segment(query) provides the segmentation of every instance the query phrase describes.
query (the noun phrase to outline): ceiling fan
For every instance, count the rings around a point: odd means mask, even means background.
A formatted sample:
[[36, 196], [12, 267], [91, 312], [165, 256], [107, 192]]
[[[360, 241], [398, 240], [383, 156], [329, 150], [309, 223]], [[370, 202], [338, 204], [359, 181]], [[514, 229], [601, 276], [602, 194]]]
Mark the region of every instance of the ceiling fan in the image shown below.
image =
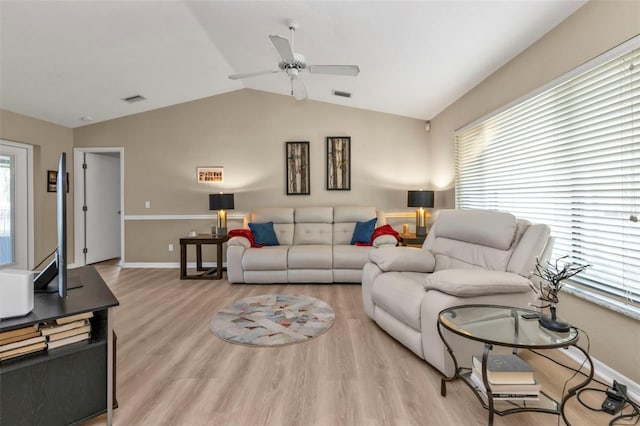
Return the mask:
[[289, 77], [291, 84], [291, 95], [298, 100], [302, 100], [307, 98], [307, 93], [304, 83], [299, 77], [302, 72], [308, 72], [312, 74], [325, 74], [351, 76], [357, 76], [360, 70], [357, 65], [310, 65], [305, 62], [305, 57], [294, 51], [294, 34], [299, 25], [296, 21], [290, 20], [286, 22], [291, 34], [290, 41], [286, 38], [276, 35], [270, 35], [269, 37], [281, 58], [277, 69], [268, 70], [242, 74], [229, 75], [229, 79], [235, 80], [253, 77], [263, 75], [284, 72]]

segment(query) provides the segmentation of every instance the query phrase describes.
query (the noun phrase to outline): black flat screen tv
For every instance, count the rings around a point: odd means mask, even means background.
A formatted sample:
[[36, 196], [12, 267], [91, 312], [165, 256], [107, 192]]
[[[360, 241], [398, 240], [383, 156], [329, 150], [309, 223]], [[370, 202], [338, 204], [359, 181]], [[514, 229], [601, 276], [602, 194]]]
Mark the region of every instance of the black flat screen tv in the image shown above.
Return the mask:
[[53, 282], [57, 275], [57, 290], [59, 297], [64, 298], [67, 296], [67, 228], [66, 215], [67, 207], [66, 203], [67, 191], [67, 180], [66, 153], [63, 152], [60, 157], [58, 167], [56, 187], [57, 205], [57, 247], [55, 251], [54, 258], [34, 279], [34, 291], [39, 292], [55, 292], [55, 290], [47, 290], [52, 287], [55, 288]]

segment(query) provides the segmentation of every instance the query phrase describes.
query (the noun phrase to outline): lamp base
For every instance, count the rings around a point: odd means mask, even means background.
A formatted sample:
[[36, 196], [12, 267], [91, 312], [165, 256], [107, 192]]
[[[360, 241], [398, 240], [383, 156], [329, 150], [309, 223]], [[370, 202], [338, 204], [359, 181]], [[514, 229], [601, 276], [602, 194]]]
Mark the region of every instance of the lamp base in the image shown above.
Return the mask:
[[423, 236], [427, 235], [427, 227], [425, 226], [417, 226], [416, 229], [416, 236]]
[[218, 236], [222, 236], [227, 235], [227, 227], [216, 227], [211, 230], [215, 232], [214, 233], [213, 235]]
[[550, 315], [541, 315], [539, 319], [539, 323], [542, 327], [552, 331], [561, 332], [570, 332], [570, 324], [566, 322], [557, 319], [553, 319]]

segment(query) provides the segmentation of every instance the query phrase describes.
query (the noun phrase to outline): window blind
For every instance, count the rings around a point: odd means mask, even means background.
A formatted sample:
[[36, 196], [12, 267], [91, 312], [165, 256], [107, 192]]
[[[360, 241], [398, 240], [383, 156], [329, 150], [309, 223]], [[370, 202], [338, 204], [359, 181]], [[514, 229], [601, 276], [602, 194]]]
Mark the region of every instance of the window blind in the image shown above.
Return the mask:
[[572, 279], [572, 283], [603, 295], [611, 301], [640, 312], [640, 224], [637, 220], [640, 191], [640, 41], [636, 38], [619, 50], [613, 58], [596, 60], [586, 70], [555, 82], [553, 86], [490, 117], [456, 132], [456, 204], [458, 208], [476, 208], [509, 211], [519, 217], [550, 225], [555, 242], [552, 260], [568, 254], [571, 261], [592, 266]]

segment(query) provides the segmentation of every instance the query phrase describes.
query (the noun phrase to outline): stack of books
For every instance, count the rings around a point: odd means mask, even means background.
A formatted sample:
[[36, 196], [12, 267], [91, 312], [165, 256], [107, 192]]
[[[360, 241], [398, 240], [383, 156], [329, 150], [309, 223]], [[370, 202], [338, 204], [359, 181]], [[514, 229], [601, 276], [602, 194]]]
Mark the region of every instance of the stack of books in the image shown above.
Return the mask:
[[52, 322], [43, 324], [40, 331], [47, 341], [47, 347], [49, 350], [75, 343], [88, 340], [91, 334], [91, 325], [88, 319], [94, 316], [92, 312], [85, 313], [59, 318]]
[[4, 360], [30, 353], [40, 351], [46, 349], [46, 338], [41, 334], [38, 323], [34, 325], [0, 333], [0, 360]]
[[[527, 363], [515, 354], [497, 354], [493, 355], [489, 355], [487, 361], [487, 379], [494, 400], [538, 400], [540, 392], [540, 384], [535, 381], [533, 369]], [[482, 392], [486, 395], [487, 391], [484, 385], [482, 373], [482, 359], [478, 356], [473, 356], [472, 362], [473, 362], [471, 377], [473, 384]]]

